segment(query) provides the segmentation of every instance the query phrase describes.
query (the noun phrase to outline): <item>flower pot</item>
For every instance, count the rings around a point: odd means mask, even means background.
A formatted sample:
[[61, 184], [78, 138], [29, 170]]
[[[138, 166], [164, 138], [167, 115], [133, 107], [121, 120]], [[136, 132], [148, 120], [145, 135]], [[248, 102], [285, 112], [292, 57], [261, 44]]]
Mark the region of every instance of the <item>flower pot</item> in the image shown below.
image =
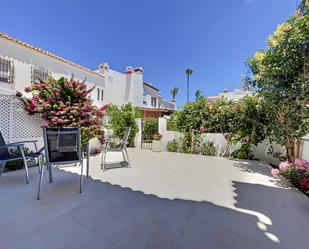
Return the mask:
[[162, 150], [162, 144], [160, 140], [153, 140], [152, 145], [152, 151], [155, 152], [161, 152]]

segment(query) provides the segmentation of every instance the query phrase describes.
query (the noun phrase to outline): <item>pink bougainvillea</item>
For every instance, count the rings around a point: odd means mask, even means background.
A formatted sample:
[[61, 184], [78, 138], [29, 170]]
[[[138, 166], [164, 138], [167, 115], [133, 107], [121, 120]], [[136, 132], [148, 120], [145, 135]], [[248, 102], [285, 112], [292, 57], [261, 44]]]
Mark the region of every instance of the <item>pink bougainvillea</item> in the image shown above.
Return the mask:
[[278, 176], [280, 172], [279, 169], [277, 169], [273, 168], [271, 171], [271, 173], [273, 177], [277, 177]]
[[302, 178], [301, 180], [300, 178], [300, 183], [301, 185], [304, 189], [308, 189], [309, 187], [309, 179], [307, 178]]
[[280, 163], [279, 166], [280, 171], [286, 171], [291, 165], [288, 161], [284, 161]]
[[294, 164], [296, 168], [301, 170], [305, 170], [309, 171], [309, 162], [303, 159], [301, 159], [297, 158], [297, 160], [296, 158]]
[[26, 111], [30, 114], [39, 113], [43, 120], [42, 127], [52, 127], [50, 128], [66, 126], [67, 127], [80, 127], [82, 134], [82, 144], [87, 143], [92, 138], [99, 135], [101, 128], [103, 118], [106, 112], [107, 107], [105, 105], [101, 108], [96, 107], [92, 102], [89, 96], [94, 87], [88, 90], [85, 83], [76, 81], [73, 78], [69, 80], [62, 77], [58, 80], [51, 79], [46, 82], [41, 82], [37, 84], [33, 84], [25, 88], [25, 93], [32, 93], [32, 98], [22, 97], [21, 93], [17, 91], [16, 96], [21, 97], [24, 103]]

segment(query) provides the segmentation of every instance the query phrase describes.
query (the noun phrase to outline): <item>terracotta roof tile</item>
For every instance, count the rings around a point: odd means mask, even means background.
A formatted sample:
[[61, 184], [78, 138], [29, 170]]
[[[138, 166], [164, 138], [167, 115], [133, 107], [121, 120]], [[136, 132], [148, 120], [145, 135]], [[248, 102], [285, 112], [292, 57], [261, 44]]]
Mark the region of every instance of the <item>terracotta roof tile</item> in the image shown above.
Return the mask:
[[4, 38], [5, 39], [33, 50], [37, 52], [41, 53], [52, 58], [60, 61], [67, 64], [95, 75], [100, 77], [104, 78], [104, 75], [98, 72], [96, 72], [90, 69], [75, 63], [69, 60], [63, 58], [52, 53], [42, 49], [29, 44], [18, 39], [12, 37], [4, 33], [0, 32], [0, 37]]

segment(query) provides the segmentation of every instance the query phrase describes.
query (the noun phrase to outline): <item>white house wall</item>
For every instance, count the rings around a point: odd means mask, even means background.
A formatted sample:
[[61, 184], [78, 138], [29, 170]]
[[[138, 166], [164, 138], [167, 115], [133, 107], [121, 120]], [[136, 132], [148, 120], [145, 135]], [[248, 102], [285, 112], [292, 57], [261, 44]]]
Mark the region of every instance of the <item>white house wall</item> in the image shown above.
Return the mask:
[[[85, 79], [88, 88], [95, 86], [97, 87], [91, 94], [94, 104], [100, 106], [104, 104], [112, 103], [117, 105], [121, 105], [129, 102], [136, 106], [142, 106], [143, 100], [143, 73], [135, 72], [129, 75], [112, 70], [104, 70], [105, 78], [90, 72], [78, 68], [26, 47], [0, 37], [0, 56], [14, 62], [14, 83], [11, 84], [0, 82], [0, 94], [15, 94], [15, 90], [23, 91], [25, 87], [30, 85], [31, 81], [31, 67], [45, 68], [53, 78], [57, 79], [63, 76], [63, 77], [70, 78], [72, 74], [74, 74], [74, 78], [81, 81]], [[101, 99], [97, 100], [97, 88], [104, 91], [103, 102]]]

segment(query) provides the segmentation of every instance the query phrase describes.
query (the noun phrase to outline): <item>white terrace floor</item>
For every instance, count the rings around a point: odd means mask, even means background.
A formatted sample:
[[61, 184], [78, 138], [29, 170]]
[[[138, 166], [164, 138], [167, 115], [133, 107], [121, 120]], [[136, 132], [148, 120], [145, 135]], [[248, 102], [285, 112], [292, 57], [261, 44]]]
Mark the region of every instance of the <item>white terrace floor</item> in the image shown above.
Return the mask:
[[[25, 186], [23, 170], [4, 174], [0, 181], [0, 249], [7, 249], [90, 249], [94, 248], [103, 249], [200, 249], [245, 249], [264, 248], [307, 249], [309, 244], [308, 228], [309, 220], [309, 199], [296, 190], [280, 188], [277, 182], [269, 176], [269, 167], [261, 163], [234, 161], [221, 158], [169, 153], [165, 152], [159, 153], [129, 149], [132, 167], [112, 169], [102, 173], [99, 166], [99, 157], [90, 158], [91, 179], [85, 180], [83, 194], [78, 193], [79, 176], [70, 172], [78, 171], [74, 168], [66, 168], [66, 171], [55, 170], [54, 184], [49, 184], [45, 176], [41, 201], [36, 200], [38, 177], [37, 168], [31, 168], [30, 184]], [[112, 155], [111, 160], [115, 160], [116, 155]]]

